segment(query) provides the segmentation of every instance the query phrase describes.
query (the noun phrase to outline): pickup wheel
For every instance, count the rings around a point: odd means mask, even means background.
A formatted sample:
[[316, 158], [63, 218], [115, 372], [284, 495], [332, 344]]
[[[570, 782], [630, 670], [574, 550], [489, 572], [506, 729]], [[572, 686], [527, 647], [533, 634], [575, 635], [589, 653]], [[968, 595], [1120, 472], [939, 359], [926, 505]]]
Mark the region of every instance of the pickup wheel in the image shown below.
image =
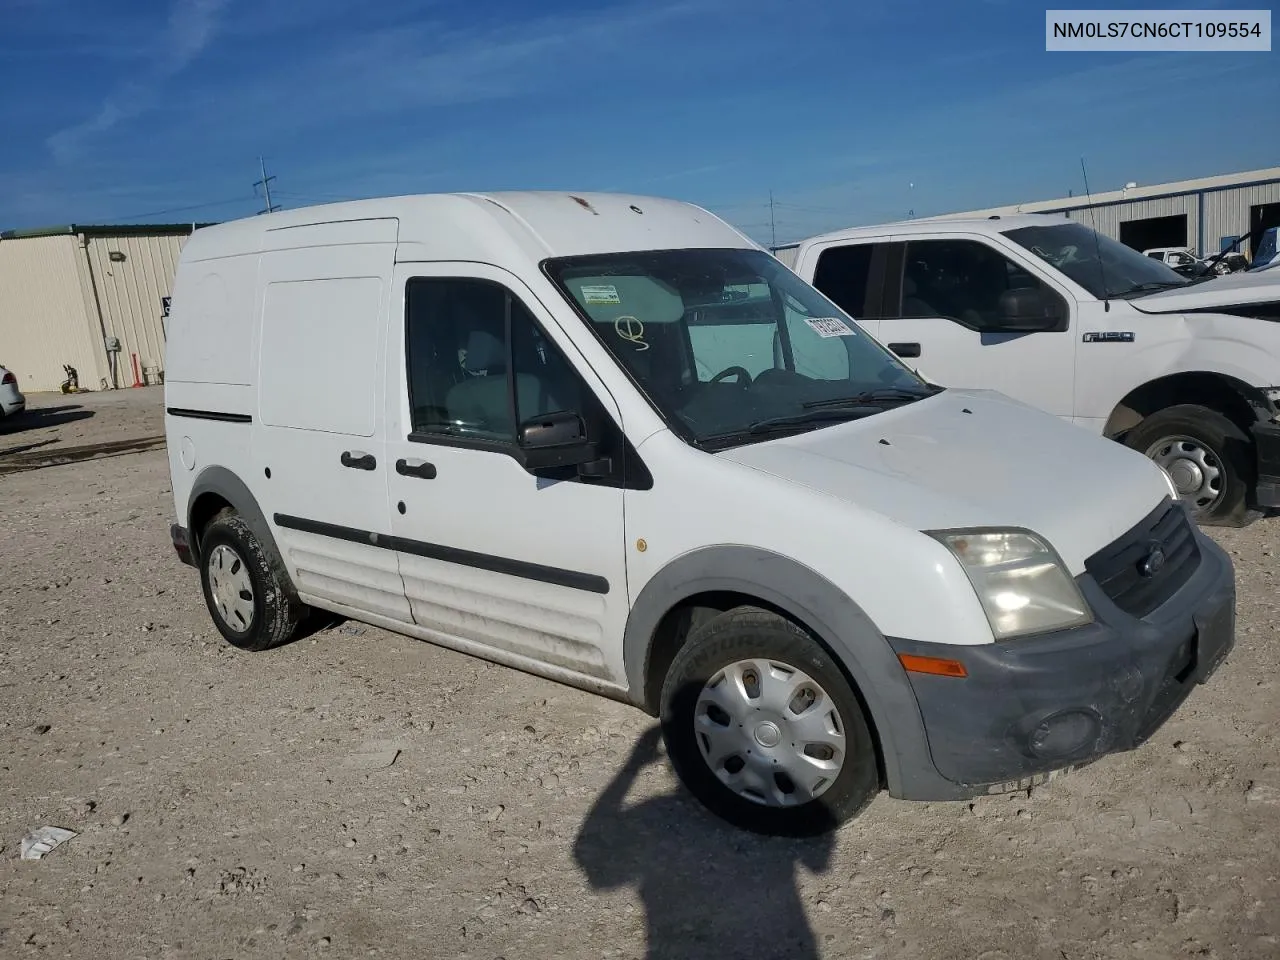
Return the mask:
[[262, 547], [249, 526], [242, 518], [225, 510], [206, 527], [200, 541], [199, 566], [203, 590], [208, 608], [218, 630], [231, 645], [249, 651], [262, 651], [285, 643], [294, 635], [303, 612], [290, 598], [273, 571]]
[[762, 834], [799, 837], [824, 834], [857, 815], [878, 792], [880, 784], [876, 750], [861, 704], [841, 670], [818, 642], [798, 626], [775, 614], [753, 607], [741, 607], [719, 615], [696, 629], [675, 657], [665, 679], [661, 700], [662, 731], [669, 757], [683, 783], [705, 807], [736, 826]]
[[1257, 519], [1262, 513], [1249, 508], [1249, 496], [1255, 472], [1253, 442], [1237, 425], [1217, 411], [1198, 405], [1184, 404], [1167, 408], [1146, 418], [1125, 437], [1125, 444], [1149, 457], [1169, 473], [1182, 498], [1200, 524], [1243, 527]]

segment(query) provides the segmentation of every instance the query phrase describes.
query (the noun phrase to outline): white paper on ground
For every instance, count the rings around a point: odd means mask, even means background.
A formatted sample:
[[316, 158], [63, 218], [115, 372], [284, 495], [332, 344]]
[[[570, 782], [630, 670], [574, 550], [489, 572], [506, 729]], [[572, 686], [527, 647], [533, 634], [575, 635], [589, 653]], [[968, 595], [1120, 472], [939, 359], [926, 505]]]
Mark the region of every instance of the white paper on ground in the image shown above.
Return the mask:
[[77, 836], [76, 832], [58, 827], [48, 826], [31, 829], [22, 840], [20, 846], [20, 858], [24, 860], [39, 860], [57, 846], [66, 841]]

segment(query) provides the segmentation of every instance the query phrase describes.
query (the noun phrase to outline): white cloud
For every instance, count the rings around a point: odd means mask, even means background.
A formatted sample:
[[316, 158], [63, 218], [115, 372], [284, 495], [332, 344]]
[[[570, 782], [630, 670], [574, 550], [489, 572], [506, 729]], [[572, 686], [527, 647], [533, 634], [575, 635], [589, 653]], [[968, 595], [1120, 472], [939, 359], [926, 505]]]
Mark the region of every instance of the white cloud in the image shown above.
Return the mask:
[[75, 158], [90, 139], [111, 129], [121, 122], [141, 114], [154, 104], [157, 92], [164, 82], [181, 72], [203, 52], [217, 32], [220, 16], [230, 0], [176, 0], [170, 10], [166, 26], [155, 46], [163, 52], [158, 62], [143, 71], [140, 79], [127, 81], [110, 93], [92, 116], [82, 122], [58, 131], [46, 139], [46, 143], [58, 162], [65, 163]]

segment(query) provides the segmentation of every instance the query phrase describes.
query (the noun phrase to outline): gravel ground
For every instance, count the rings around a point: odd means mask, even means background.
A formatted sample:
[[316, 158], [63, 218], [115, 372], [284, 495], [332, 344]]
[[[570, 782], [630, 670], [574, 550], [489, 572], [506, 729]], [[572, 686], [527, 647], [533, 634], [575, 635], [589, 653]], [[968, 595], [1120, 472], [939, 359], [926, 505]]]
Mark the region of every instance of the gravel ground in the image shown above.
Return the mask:
[[[1158, 957], [1274, 958], [1280, 955], [1280, 704], [1273, 520], [1215, 534], [1237, 561], [1240, 635], [1232, 657], [1143, 749], [1107, 759], [1040, 789], [967, 803], [906, 804], [881, 795], [860, 818], [823, 842], [766, 841], [721, 826], [678, 790], [641, 713], [617, 704], [361, 624], [335, 624], [268, 654], [243, 654], [222, 643], [205, 611], [195, 572], [178, 563], [168, 542], [169, 482], [163, 449], [0, 476], [0, 956], [249, 958], [331, 956], [523, 958], [872, 957], [999, 960]], [[0, 454], [48, 440], [47, 449], [161, 433], [160, 390], [34, 398], [27, 420], [0, 424]], [[18, 860], [20, 837], [43, 823], [80, 832], [38, 863]]]

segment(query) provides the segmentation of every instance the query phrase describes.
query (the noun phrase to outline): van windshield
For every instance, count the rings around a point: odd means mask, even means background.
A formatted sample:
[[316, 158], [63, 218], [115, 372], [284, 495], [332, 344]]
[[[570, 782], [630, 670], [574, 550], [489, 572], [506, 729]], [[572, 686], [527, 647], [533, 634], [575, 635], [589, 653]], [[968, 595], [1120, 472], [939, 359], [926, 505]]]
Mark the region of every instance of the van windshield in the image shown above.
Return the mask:
[[1023, 227], [1004, 231], [1004, 235], [1059, 270], [1099, 299], [1135, 297], [1192, 283], [1160, 260], [1147, 256], [1080, 223], [1066, 222], [1042, 226]]
[[936, 392], [821, 294], [763, 251], [744, 249], [689, 249], [562, 258], [548, 261], [543, 268], [597, 336], [674, 429], [692, 443], [716, 449], [874, 414], [889, 406], [911, 402]]

